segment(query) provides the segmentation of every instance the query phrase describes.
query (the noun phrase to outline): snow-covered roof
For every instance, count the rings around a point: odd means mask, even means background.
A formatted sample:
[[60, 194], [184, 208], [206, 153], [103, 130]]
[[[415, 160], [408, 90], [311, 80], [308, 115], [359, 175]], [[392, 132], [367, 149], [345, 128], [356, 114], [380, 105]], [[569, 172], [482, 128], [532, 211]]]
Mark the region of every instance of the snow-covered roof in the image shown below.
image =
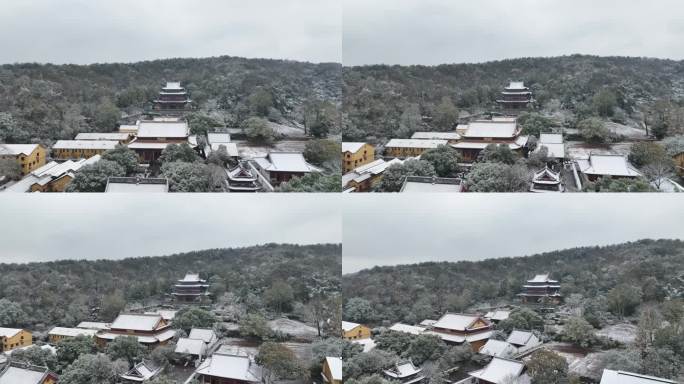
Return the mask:
[[511, 81], [508, 86], [507, 89], [525, 90], [528, 87], [525, 87], [524, 82], [520, 81]]
[[345, 331], [349, 331], [361, 325], [362, 324], [354, 323], [355, 322], [342, 321], [342, 329]]
[[504, 382], [504, 379], [521, 377], [524, 367], [524, 363], [518, 361], [495, 357], [483, 369], [469, 373], [470, 376], [492, 383], [496, 384]]
[[441, 145], [447, 145], [449, 141], [444, 140], [418, 139], [392, 139], [384, 146], [387, 148], [425, 148], [427, 149], [436, 148]]
[[507, 339], [507, 342], [514, 345], [521, 346], [526, 345], [531, 339], [536, 338], [532, 332], [526, 331], [514, 330]]
[[389, 166], [396, 164], [403, 164], [403, 160], [396, 158], [387, 161], [383, 159], [378, 159], [370, 163], [357, 167], [352, 171], [342, 175], [342, 185], [345, 186], [351, 181], [361, 182], [374, 175], [382, 174]]
[[220, 143], [227, 143], [231, 142], [231, 137], [229, 133], [207, 133], [207, 140], [209, 144]]
[[122, 141], [126, 140], [130, 137], [130, 133], [124, 132], [108, 132], [104, 133], [90, 132], [86, 132], [82, 133], [78, 133], [74, 140], [99, 140]]
[[254, 364], [248, 356], [238, 356], [216, 352], [212, 356], [208, 358], [200, 365], [196, 371], [197, 374], [213, 377], [233, 379], [251, 382], [260, 382], [260, 369]]
[[437, 321], [438, 320], [426, 319], [422, 321], [421, 320], [420, 325], [423, 326], [430, 327], [434, 325]]
[[77, 325], [77, 328], [90, 329], [101, 330], [105, 330], [109, 329], [111, 325], [110, 323], [98, 322], [82, 322]]
[[396, 323], [389, 327], [389, 330], [417, 335], [422, 334], [426, 329], [426, 328], [418, 326], [414, 326], [406, 324], [398, 323]]
[[107, 150], [114, 149], [119, 143], [118, 141], [108, 140], [59, 140], [53, 145], [52, 149], [84, 149]]
[[331, 373], [333, 380], [337, 381], [341, 381], [342, 379], [342, 359], [339, 357], [326, 357], [326, 361]]
[[157, 375], [161, 372], [162, 368], [154, 365], [150, 362], [146, 361], [142, 361], [134, 366], [133, 368], [126, 373], [121, 375], [122, 378], [128, 380], [136, 382], [143, 382], [151, 379]]
[[441, 328], [459, 331], [464, 331], [469, 330], [474, 323], [478, 321], [481, 317], [477, 315], [472, 315], [452, 313], [446, 313], [432, 326], [436, 328]]
[[29, 369], [16, 366], [9, 366], [4, 370], [0, 370], [0, 384], [41, 384], [48, 373], [47, 369], [36, 369], [38, 368]]
[[529, 283], [558, 283], [558, 281], [550, 279], [550, 274], [546, 273], [544, 274], [539, 274], [535, 275], [533, 279], [526, 281]]
[[601, 155], [597, 154], [590, 154], [589, 159], [580, 159], [576, 160], [581, 172], [589, 175], [610, 176], [635, 177], [641, 176], [641, 173], [630, 164], [625, 156], [621, 155], [611, 155], [605, 154]]
[[127, 145], [129, 149], [158, 149], [162, 150], [166, 148], [167, 146], [173, 144], [171, 143], [167, 143], [159, 142], [161, 143], [153, 142], [133, 142], [129, 144], [127, 144]]
[[410, 360], [406, 362], [398, 363], [390, 369], [383, 371], [388, 376], [397, 379], [399, 379], [411, 376], [419, 373], [423, 370], [415, 366]]
[[342, 142], [342, 147], [341, 151], [342, 153], [347, 152], [355, 153], [361, 149], [366, 143], [362, 142]]
[[192, 328], [188, 337], [192, 339], [197, 339], [201, 340], [206, 343], [209, 344], [216, 342], [218, 338], [215, 332], [211, 329]]
[[452, 140], [459, 140], [461, 137], [461, 135], [454, 131], [455, 132], [414, 132], [411, 139], [431, 139]]
[[15, 336], [17, 334], [22, 331], [22, 329], [12, 328], [8, 328], [0, 327], [0, 337], [7, 337], [7, 338]]
[[367, 338], [365, 339], [359, 339], [351, 340], [352, 344], [353, 343], [359, 344], [363, 346], [363, 352], [368, 352], [376, 347], [374, 339]]
[[217, 142], [211, 144], [205, 148], [205, 153], [206, 151], [208, 156], [208, 154], [214, 151], [218, 151], [222, 145], [230, 157], [238, 157], [239, 155], [237, 144], [233, 142], [229, 142], [221, 143]]
[[169, 122], [161, 121], [140, 121], [137, 136], [139, 138], [185, 138], [189, 136], [190, 132], [188, 124], [184, 121], [173, 121]]
[[58, 327], [54, 327], [49, 331], [48, 335], [64, 336], [68, 337], [85, 336], [93, 337], [99, 330], [92, 329], [74, 328]]
[[[550, 183], [548, 182], [556, 183], [560, 183], [560, 172], [555, 172], [547, 167], [541, 170], [534, 173], [533, 178], [534, 183]], [[543, 179], [549, 179], [548, 181]]]
[[510, 315], [511, 311], [507, 310], [494, 310], [496, 311], [491, 311], [487, 313], [484, 317], [491, 320], [500, 321], [508, 319]]
[[163, 193], [168, 192], [168, 180], [164, 178], [147, 178], [125, 177], [109, 177], [106, 185], [105, 192], [108, 193]]
[[538, 143], [535, 152], [539, 152], [543, 147], [547, 149], [547, 157], [552, 158], [565, 158], [565, 144], [561, 143], [560, 144], [550, 143]]
[[563, 139], [563, 135], [561, 134], [544, 133], [540, 133], [539, 140], [538, 142], [544, 144], [561, 144], [564, 142]]
[[302, 153], [296, 152], [271, 152], [265, 157], [259, 157], [254, 159], [260, 167], [270, 172], [296, 172], [301, 173], [320, 172], [320, 169], [308, 163], [304, 158]]
[[158, 329], [158, 325], [163, 320], [161, 316], [157, 314], [152, 315], [142, 314], [120, 314], [111, 325], [111, 329], [133, 330], [138, 331], [153, 331]]
[[627, 372], [604, 369], [600, 383], [601, 384], [676, 384], [677, 382], [671, 380]]
[[206, 355], [206, 351], [207, 347], [206, 343], [202, 340], [198, 339], [184, 338], [179, 338], [175, 350], [176, 353], [187, 354], [193, 355], [202, 356]]
[[465, 138], [514, 138], [518, 133], [517, 121], [490, 121], [478, 120], [469, 123], [463, 135]]
[[438, 332], [434, 331], [426, 331], [425, 334], [434, 335], [440, 337], [443, 341], [453, 343], [462, 343], [467, 341], [471, 343], [476, 341], [485, 340], [491, 338], [494, 332], [490, 330], [491, 331], [480, 332], [464, 336], [465, 335], [459, 335], [447, 333]]
[[502, 357], [506, 358], [514, 354], [516, 350], [516, 348], [508, 342], [499, 340], [489, 339], [480, 349], [478, 353], [494, 357]]
[[182, 89], [181, 84], [180, 82], [167, 82], [165, 86], [164, 85], [164, 89], [171, 89], [180, 90]]
[[205, 282], [205, 280], [201, 279], [199, 274], [197, 273], [185, 273], [187, 274], [183, 277], [184, 278], [178, 281], [180, 282]]
[[462, 192], [462, 187], [460, 179], [452, 178], [442, 178], [422, 176], [407, 176], [402, 186], [400, 192], [403, 193], [455, 193]]
[[172, 320], [174, 319], [177, 312], [178, 311], [172, 310], [155, 310], [157, 311], [153, 311], [145, 312], [145, 314], [153, 315], [157, 314], [161, 316], [164, 320]]
[[10, 155], [15, 156], [23, 154], [28, 156], [35, 150], [36, 150], [39, 144], [6, 144], [0, 143], [0, 155]]

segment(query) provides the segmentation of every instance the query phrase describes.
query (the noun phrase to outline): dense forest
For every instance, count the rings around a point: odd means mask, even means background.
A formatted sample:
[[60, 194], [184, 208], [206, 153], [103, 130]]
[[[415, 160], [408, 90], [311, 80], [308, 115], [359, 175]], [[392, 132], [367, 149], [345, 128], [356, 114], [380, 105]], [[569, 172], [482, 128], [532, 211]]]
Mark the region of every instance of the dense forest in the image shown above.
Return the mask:
[[559, 116], [560, 123], [572, 126], [582, 119], [595, 114], [622, 123], [662, 119], [668, 122], [671, 134], [681, 133], [684, 128], [684, 61], [641, 58], [574, 55], [548, 58], [521, 58], [474, 64], [447, 64], [435, 66], [394, 66], [378, 65], [343, 68], [344, 113], [343, 136], [345, 140], [381, 140], [392, 137], [409, 137], [414, 130], [451, 130], [460, 117], [496, 109], [496, 100], [509, 81], [523, 81], [532, 91], [536, 101], [532, 109]]
[[118, 260], [65, 260], [45, 263], [1, 264], [0, 295], [3, 304], [0, 309], [0, 326], [13, 326], [43, 328], [56, 325], [71, 326], [88, 319], [111, 321], [125, 304], [147, 305], [168, 302], [172, 285], [188, 272], [198, 273], [210, 282], [214, 298], [228, 293], [251, 312], [263, 312], [270, 294], [288, 291], [290, 300], [278, 302], [279, 310], [290, 312], [298, 305], [306, 304], [317, 295], [333, 298], [340, 292], [341, 244], [299, 246], [295, 245], [268, 244], [254, 247], [204, 250], [159, 257], [143, 257]]
[[198, 59], [183, 58], [148, 61], [128, 64], [120, 63], [87, 65], [11, 64], [0, 66], [0, 142], [37, 142], [46, 143], [58, 139], [72, 139], [78, 132], [111, 131], [117, 127], [117, 122], [144, 111], [166, 81], [180, 81], [190, 92], [198, 116], [191, 116], [191, 127], [193, 120], [209, 120], [220, 126], [239, 126], [250, 117], [257, 116], [279, 123], [299, 126], [304, 125], [322, 110], [336, 109], [341, 101], [341, 65], [336, 63], [314, 64], [310, 63], [267, 59], [252, 59], [224, 56]]
[[[431, 262], [412, 265], [382, 266], [343, 276], [342, 284], [346, 318], [355, 321], [375, 323], [402, 321], [411, 323], [438, 316], [446, 311], [462, 311], [476, 304], [515, 303], [524, 282], [539, 273], [551, 272], [551, 277], [561, 281], [561, 293], [567, 298], [572, 297], [585, 307], [586, 316], [599, 325], [602, 317], [609, 315], [610, 295], [625, 292], [637, 298], [630, 311], [643, 302], [661, 302], [666, 299], [681, 298], [684, 293], [684, 242], [677, 240], [642, 240], [618, 245], [576, 248], [523, 257], [490, 259], [477, 262]], [[363, 310], [368, 302], [371, 310]]]

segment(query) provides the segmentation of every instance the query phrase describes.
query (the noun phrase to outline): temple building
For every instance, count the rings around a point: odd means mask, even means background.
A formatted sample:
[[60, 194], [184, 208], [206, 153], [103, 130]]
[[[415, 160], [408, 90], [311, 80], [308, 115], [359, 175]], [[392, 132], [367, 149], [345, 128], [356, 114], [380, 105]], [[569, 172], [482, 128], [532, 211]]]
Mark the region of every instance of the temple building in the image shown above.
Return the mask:
[[424, 152], [431, 149], [434, 149], [441, 145], [447, 145], [449, 140], [417, 139], [391, 139], [385, 146], [385, 155], [388, 157], [402, 158], [419, 156]]
[[518, 353], [522, 353], [527, 352], [541, 345], [542, 341], [532, 332], [528, 331], [517, 330], [513, 330], [507, 339], [506, 342], [510, 344], [516, 348]]
[[256, 363], [252, 357], [243, 352], [228, 352], [219, 350], [205, 360], [196, 370], [190, 378], [185, 382], [189, 382], [193, 379], [202, 384], [237, 384], [260, 383], [263, 375], [262, 368]]
[[54, 327], [49, 331], [48, 336], [48, 340], [50, 344], [55, 344], [60, 341], [65, 339], [74, 338], [80, 336], [90, 337], [93, 338], [98, 331], [97, 330], [77, 328]]
[[518, 383], [530, 383], [531, 381], [530, 377], [526, 373], [526, 368], [524, 363], [520, 361], [512, 360], [499, 357], [494, 357], [485, 367], [479, 370], [467, 373], [470, 377], [478, 381], [469, 381], [469, 383], [486, 384], [505, 384], [513, 382]]
[[457, 131], [463, 137], [460, 141], [450, 146], [459, 151], [464, 162], [473, 162], [477, 159], [481, 151], [491, 144], [506, 145], [513, 151], [522, 152], [527, 149], [528, 136], [521, 135], [522, 129], [517, 123], [517, 119], [513, 118], [507, 118], [495, 117], [490, 120], [476, 120], [466, 124], [458, 124]]
[[241, 162], [235, 167], [228, 170], [227, 175], [228, 190], [231, 192], [256, 192], [262, 189], [262, 188], [258, 180], [258, 174], [243, 163]]
[[548, 274], [539, 274], [527, 282], [523, 287], [523, 292], [519, 294], [524, 304], [560, 304], [562, 300], [562, 297], [560, 293], [560, 285], [558, 281], [550, 279]]
[[560, 172], [556, 172], [552, 170], [547, 166], [543, 169], [534, 173], [532, 179], [530, 188], [530, 192], [535, 192], [539, 193], [548, 192], [563, 192], [564, 188], [561, 181], [561, 176]]
[[342, 372], [342, 359], [339, 357], [326, 357], [324, 361], [322, 371], [321, 373], [324, 384], [341, 384], [343, 375]]
[[153, 111], [163, 114], [175, 115], [184, 113], [190, 110], [190, 106], [192, 102], [189, 97], [188, 93], [184, 87], [182, 87], [180, 82], [167, 82], [165, 86], [162, 89], [158, 96], [153, 102]]
[[147, 360], [144, 360], [138, 363], [126, 373], [121, 375], [120, 376], [124, 383], [141, 383], [152, 380], [162, 372], [163, 368], [158, 366], [152, 362]]
[[547, 157], [551, 160], [555, 160], [561, 162], [566, 158], [564, 139], [562, 134], [540, 133], [539, 138], [535, 152], [539, 152], [542, 148], [546, 148], [547, 152]]
[[257, 169], [270, 182], [272, 186], [278, 186], [283, 183], [288, 181], [295, 177], [302, 177], [310, 173], [317, 172], [321, 172], [321, 169], [312, 165], [306, 161], [302, 153], [296, 152], [270, 152], [266, 157], [257, 157], [253, 159]]
[[36, 366], [20, 362], [12, 362], [3, 368], [0, 367], [0, 384], [56, 384], [58, 381], [58, 376], [45, 367]]
[[236, 143], [231, 141], [231, 135], [228, 133], [207, 133], [207, 144], [204, 149], [204, 153], [207, 158], [213, 151], [219, 151], [223, 147], [226, 152], [227, 156], [236, 161], [239, 157], [239, 151]]
[[524, 85], [524, 82], [515, 82], [511, 81], [501, 94], [501, 98], [497, 100], [497, 102], [503, 110], [513, 112], [523, 110], [533, 101], [530, 89]]
[[643, 175], [628, 161], [627, 156], [610, 154], [590, 154], [588, 159], [577, 159], [576, 162], [580, 172], [590, 181], [595, 181], [600, 177], [623, 178], [636, 178]]
[[478, 352], [480, 354], [492, 357], [496, 357], [507, 358], [513, 357], [517, 352], [517, 348], [505, 341], [497, 340], [493, 339], [489, 339], [480, 349]]
[[186, 143], [192, 147], [196, 147], [196, 137], [190, 135], [190, 129], [187, 122], [178, 118], [156, 118], [152, 120], [142, 120], [137, 123], [137, 129], [136, 138], [128, 144], [128, 147], [136, 152], [143, 163], [150, 163], [158, 160], [161, 155], [163, 150], [170, 144], [179, 144]]
[[90, 158], [96, 155], [100, 155], [106, 151], [115, 149], [115, 147], [119, 144], [117, 141], [107, 140], [59, 140], [52, 146], [52, 155], [54, 159], [61, 160]]
[[188, 273], [174, 285], [172, 294], [174, 297], [176, 302], [181, 303], [200, 303], [206, 300], [209, 295], [208, 291], [209, 285], [206, 280], [200, 279], [200, 274]]
[[137, 337], [139, 343], [150, 347], [154, 347], [167, 344], [175, 335], [176, 331], [171, 328], [171, 323], [163, 319], [162, 315], [130, 314], [120, 314], [111, 325], [109, 329], [100, 332], [96, 334], [96, 342], [101, 347], [120, 336], [130, 336]]
[[0, 327], [0, 353], [11, 351], [17, 348], [20, 348], [30, 346], [33, 344], [33, 338], [31, 333], [27, 331], [22, 329], [8, 328], [4, 328]]
[[39, 144], [6, 144], [0, 143], [0, 159], [13, 159], [19, 164], [21, 171], [21, 177], [44, 165], [46, 161], [46, 148]]
[[66, 188], [71, 181], [75, 177], [75, 173], [83, 167], [98, 162], [101, 158], [100, 154], [87, 159], [69, 160], [62, 162], [52, 161], [33, 171], [20, 180], [3, 190], [3, 192], [14, 192], [18, 193], [33, 192], [64, 192]]
[[358, 167], [349, 172], [342, 175], [342, 188], [345, 193], [356, 192], [369, 192], [382, 181], [382, 176], [386, 169], [392, 165], [397, 164], [403, 164], [403, 160], [396, 158], [386, 161], [383, 159], [378, 159], [364, 165]]
[[430, 326], [430, 330], [425, 333], [432, 334], [439, 336], [445, 343], [458, 344], [469, 342], [474, 352], [477, 352], [493, 334], [493, 327], [491, 323], [483, 317], [476, 315], [447, 313]]
[[364, 325], [356, 323], [346, 321], [342, 321], [343, 339], [347, 340], [351, 340], [366, 339], [371, 337], [371, 332], [370, 328]]
[[343, 174], [347, 173], [358, 167], [359, 167], [374, 161], [375, 154], [375, 150], [373, 146], [367, 143], [359, 142], [342, 142], [342, 158]]
[[417, 367], [410, 361], [396, 363], [392, 368], [382, 371], [389, 380], [396, 381], [402, 384], [414, 384], [422, 382], [425, 378], [425, 376], [421, 374], [422, 369]]

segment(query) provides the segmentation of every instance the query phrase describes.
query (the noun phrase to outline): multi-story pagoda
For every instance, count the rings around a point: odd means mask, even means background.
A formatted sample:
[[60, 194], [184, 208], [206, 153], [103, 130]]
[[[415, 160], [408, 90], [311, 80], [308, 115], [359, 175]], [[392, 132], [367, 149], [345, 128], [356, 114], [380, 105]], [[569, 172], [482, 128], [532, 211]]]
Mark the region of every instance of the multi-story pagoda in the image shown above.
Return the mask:
[[158, 96], [153, 102], [153, 111], [161, 113], [175, 115], [181, 114], [189, 110], [191, 101], [185, 88], [181, 86], [181, 82], [167, 82]]
[[187, 273], [183, 279], [177, 281], [177, 284], [174, 285], [173, 293], [172, 294], [177, 302], [182, 303], [198, 303], [204, 301], [209, 295], [208, 291], [209, 285], [206, 280], [200, 279], [199, 274]]
[[523, 287], [523, 292], [519, 294], [524, 304], [560, 304], [562, 300], [562, 297], [560, 293], [560, 285], [558, 281], [550, 279], [548, 274], [540, 274], [529, 280], [527, 282]]
[[510, 82], [510, 83], [501, 94], [501, 98], [496, 101], [503, 109], [508, 111], [513, 110], [513, 111], [525, 109], [532, 101], [532, 94], [529, 88], [524, 85], [524, 82]]
[[227, 173], [228, 189], [232, 192], [258, 192], [261, 188], [257, 175], [242, 162], [232, 169], [229, 169]]

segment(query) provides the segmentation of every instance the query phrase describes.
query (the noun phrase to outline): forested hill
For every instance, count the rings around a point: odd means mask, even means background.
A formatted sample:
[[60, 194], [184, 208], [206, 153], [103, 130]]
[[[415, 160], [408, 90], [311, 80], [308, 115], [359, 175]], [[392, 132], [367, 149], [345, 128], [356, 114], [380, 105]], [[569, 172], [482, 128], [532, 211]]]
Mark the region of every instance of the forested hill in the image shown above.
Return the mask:
[[604, 307], [607, 292], [616, 287], [624, 288], [635, 295], [640, 302], [658, 301], [684, 295], [684, 240], [641, 240], [635, 242], [599, 247], [584, 247], [551, 252], [525, 257], [491, 259], [477, 262], [431, 262], [412, 265], [388, 266], [378, 267], [342, 276], [343, 296], [347, 304], [345, 311], [348, 319], [352, 314], [348, 310], [358, 311], [360, 302], [353, 303], [355, 308], [348, 308], [353, 297], [367, 300], [372, 308], [371, 321], [389, 320], [414, 322], [437, 316], [447, 310], [461, 311], [476, 303], [513, 303], [525, 281], [540, 273], [551, 273], [551, 278], [561, 281], [562, 294], [566, 297], [577, 293], [586, 300], [591, 300]]
[[209, 115], [220, 124], [236, 126], [251, 115], [258, 115], [280, 123], [301, 123], [307, 106], [323, 102], [339, 104], [341, 95], [341, 65], [336, 63], [314, 64], [310, 63], [267, 59], [252, 59], [225, 56], [209, 58], [179, 58], [124, 64], [65, 65], [39, 64], [13, 64], [0, 66], [0, 141], [14, 142], [43, 141], [58, 139], [73, 139], [76, 133], [86, 131], [113, 131], [121, 115], [139, 113], [157, 94], [166, 81], [180, 81], [188, 90], [200, 113]]
[[434, 66], [396, 66], [376, 65], [344, 68], [343, 80], [346, 112], [348, 116], [344, 132], [345, 140], [362, 139], [368, 136], [383, 137], [396, 137], [424, 125], [423, 129], [451, 130], [454, 112], [477, 112], [493, 108], [500, 93], [509, 81], [523, 81], [532, 90], [537, 101], [535, 108], [554, 112], [561, 109], [579, 113], [582, 117], [593, 113], [594, 99], [602, 90], [610, 92], [605, 98], [614, 98], [620, 117], [632, 117], [637, 109], [661, 99], [674, 102], [680, 106], [684, 96], [684, 61], [623, 57], [603, 57], [579, 55], [545, 58], [522, 58], [474, 64], [449, 64]]
[[[228, 291], [241, 300], [251, 296], [259, 296], [275, 282], [286, 283], [292, 288], [295, 302], [306, 303], [312, 296], [312, 292], [323, 291], [333, 294], [340, 291], [341, 261], [341, 244], [305, 245], [268, 244], [244, 248], [204, 250], [159, 257], [144, 257], [119, 260], [69, 260], [41, 263], [15, 264], [0, 264], [0, 297], [18, 304], [27, 315], [26, 321], [16, 325], [27, 326], [35, 324], [60, 324], [70, 326], [89, 317], [91, 308], [102, 307], [102, 312], [113, 312], [109, 307], [122, 300], [126, 302], [151, 303], [168, 298], [173, 284], [189, 272], [198, 273], [212, 284], [213, 293], [217, 296]], [[5, 318], [0, 307], [0, 323]], [[113, 315], [100, 313], [100, 319]]]

